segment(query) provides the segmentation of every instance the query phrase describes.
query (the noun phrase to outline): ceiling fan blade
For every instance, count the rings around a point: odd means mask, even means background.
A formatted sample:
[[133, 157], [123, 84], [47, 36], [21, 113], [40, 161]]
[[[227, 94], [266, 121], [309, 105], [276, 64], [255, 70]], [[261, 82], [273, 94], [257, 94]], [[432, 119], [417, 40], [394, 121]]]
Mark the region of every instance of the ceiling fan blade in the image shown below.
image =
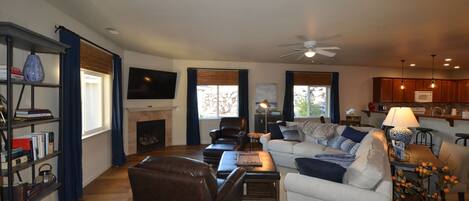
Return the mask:
[[288, 44], [284, 44], [276, 45], [279, 47], [283, 47], [298, 46], [303, 46], [303, 43], [292, 43]]
[[328, 50], [338, 50], [341, 48], [333, 46], [331, 47], [318, 47], [315, 49]]
[[296, 50], [293, 52], [291, 52], [280, 56], [280, 58], [289, 56], [300, 52], [301, 51], [296, 51]]
[[302, 54], [295, 60], [298, 61], [302, 60], [305, 55], [303, 54]]
[[297, 35], [297, 38], [301, 41], [309, 41], [310, 39], [304, 35]]
[[321, 41], [329, 40], [342, 37], [342, 34], [334, 34], [334, 35], [323, 37], [317, 39], [315, 40], [320, 42]]
[[330, 57], [334, 57], [336, 54], [336, 53], [320, 49], [316, 49], [316, 53], [326, 56]]

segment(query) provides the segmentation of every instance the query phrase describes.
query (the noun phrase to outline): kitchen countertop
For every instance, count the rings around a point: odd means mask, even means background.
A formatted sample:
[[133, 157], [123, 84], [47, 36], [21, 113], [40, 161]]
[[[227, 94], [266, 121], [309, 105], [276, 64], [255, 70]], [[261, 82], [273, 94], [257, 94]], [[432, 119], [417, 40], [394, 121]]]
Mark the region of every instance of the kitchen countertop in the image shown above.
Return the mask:
[[[415, 115], [417, 119], [422, 118], [435, 118], [444, 119], [448, 121], [451, 127], [455, 126], [454, 125], [454, 121], [457, 120], [465, 121], [469, 121], [469, 119], [463, 119], [461, 115], [435, 115], [419, 114], [415, 114]], [[361, 111], [365, 113], [366, 113], [369, 117], [371, 113], [387, 114], [387, 111], [373, 111], [363, 110]]]

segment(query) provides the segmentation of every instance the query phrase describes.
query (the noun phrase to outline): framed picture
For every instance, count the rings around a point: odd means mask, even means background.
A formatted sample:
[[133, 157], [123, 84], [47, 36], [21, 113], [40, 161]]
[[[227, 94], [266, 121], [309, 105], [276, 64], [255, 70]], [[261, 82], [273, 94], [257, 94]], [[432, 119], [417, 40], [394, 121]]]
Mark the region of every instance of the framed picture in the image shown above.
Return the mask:
[[277, 85], [274, 83], [263, 83], [261, 84], [256, 84], [256, 94], [255, 98], [256, 104], [256, 111], [260, 112], [264, 112], [263, 109], [259, 109], [259, 103], [263, 101], [263, 100], [267, 100], [271, 106], [269, 110], [271, 110], [271, 111], [276, 109], [278, 105], [277, 100]]

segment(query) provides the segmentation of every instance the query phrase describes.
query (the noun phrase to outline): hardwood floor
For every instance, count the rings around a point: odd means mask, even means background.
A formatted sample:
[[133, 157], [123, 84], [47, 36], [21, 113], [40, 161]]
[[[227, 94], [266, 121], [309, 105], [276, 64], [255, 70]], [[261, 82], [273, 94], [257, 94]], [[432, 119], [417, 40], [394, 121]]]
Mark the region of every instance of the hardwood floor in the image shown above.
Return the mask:
[[172, 155], [179, 156], [183, 156], [199, 160], [203, 160], [202, 149], [208, 145], [199, 145], [195, 146], [174, 146], [144, 154], [129, 156], [126, 164], [121, 167], [112, 167], [84, 188], [83, 201], [132, 201], [132, 194], [127, 172], [127, 168], [136, 164], [147, 156], [149, 155], [154, 156], [168, 156]]
[[[144, 154], [129, 156], [126, 164], [121, 167], [112, 167], [96, 179], [91, 183], [85, 187], [83, 199], [85, 201], [132, 201], [132, 194], [127, 172], [127, 168], [136, 164], [147, 156], [149, 155], [154, 156], [168, 156], [172, 155], [177, 156], [183, 156], [199, 160], [203, 160], [202, 150], [208, 145], [199, 145], [195, 146], [174, 146]], [[446, 201], [457, 201], [457, 193], [448, 193]], [[466, 193], [465, 201], [469, 201], [469, 194]], [[254, 147], [254, 149], [259, 149], [259, 147]]]

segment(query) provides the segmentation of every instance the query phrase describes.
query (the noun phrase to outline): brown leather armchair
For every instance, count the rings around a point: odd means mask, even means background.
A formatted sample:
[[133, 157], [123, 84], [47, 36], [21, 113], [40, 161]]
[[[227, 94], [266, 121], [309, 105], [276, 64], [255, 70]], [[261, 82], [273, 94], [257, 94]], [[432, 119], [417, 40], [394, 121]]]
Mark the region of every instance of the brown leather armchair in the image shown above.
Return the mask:
[[239, 145], [242, 149], [248, 140], [246, 129], [246, 119], [239, 117], [226, 117], [221, 119], [220, 124], [218, 129], [215, 129], [209, 132], [212, 140], [212, 144], [232, 144]]
[[209, 165], [203, 162], [183, 157], [148, 157], [135, 166], [128, 169], [129, 177], [131, 185], [134, 201], [230, 201], [238, 201], [242, 200], [243, 188], [243, 181], [246, 171], [241, 168], [234, 170], [226, 180], [217, 180], [211, 172]]

